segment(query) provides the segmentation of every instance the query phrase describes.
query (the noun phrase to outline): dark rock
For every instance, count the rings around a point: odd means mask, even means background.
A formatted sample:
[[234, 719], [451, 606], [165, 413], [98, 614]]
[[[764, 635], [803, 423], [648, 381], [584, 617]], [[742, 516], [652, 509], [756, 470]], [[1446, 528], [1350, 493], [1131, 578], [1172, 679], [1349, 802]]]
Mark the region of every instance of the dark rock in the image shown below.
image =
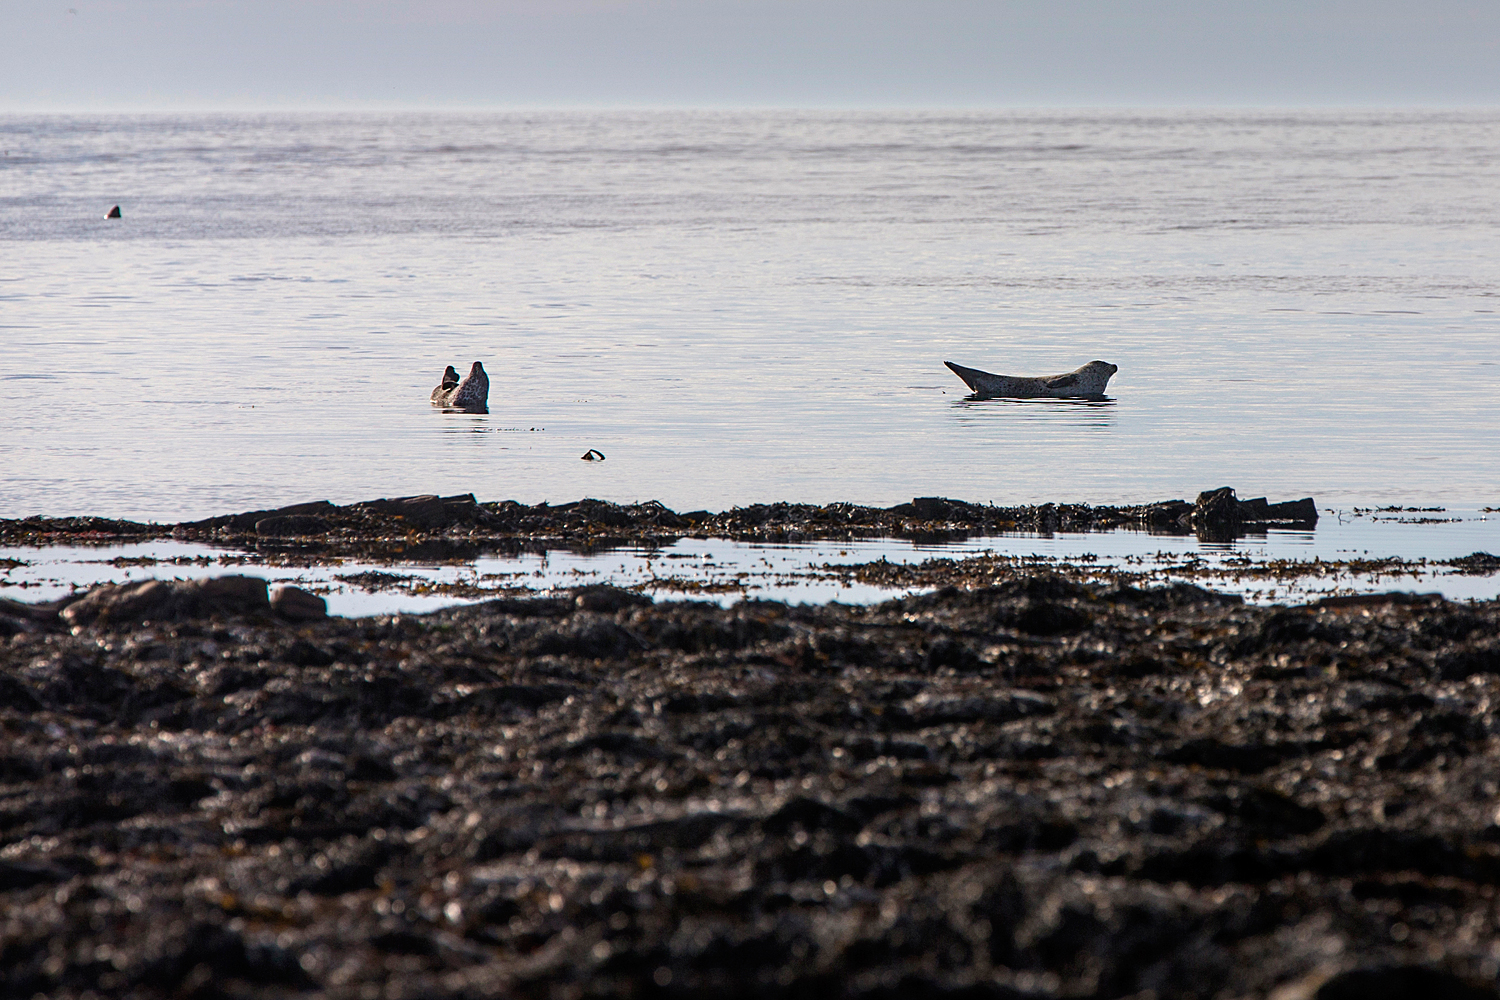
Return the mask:
[[609, 585], [594, 585], [575, 589], [571, 591], [575, 605], [582, 610], [613, 614], [628, 608], [649, 606], [653, 602], [650, 597]]
[[271, 592], [269, 602], [272, 611], [284, 619], [297, 622], [318, 620], [327, 617], [327, 604], [323, 598], [299, 588], [283, 585], [276, 588]]
[[1500, 674], [1500, 636], [1469, 644], [1439, 655], [1435, 660], [1439, 676], [1447, 680], [1461, 680], [1477, 674]]
[[[318, 501], [215, 517], [171, 526], [91, 518], [50, 518], [0, 519], [0, 541], [28, 544], [43, 540], [82, 539], [97, 540], [110, 536], [168, 537], [223, 542], [255, 535], [260, 522], [271, 521], [258, 536], [271, 545], [279, 539], [317, 537], [321, 545], [371, 557], [378, 553], [413, 556], [413, 546], [444, 536], [488, 540], [489, 547], [523, 540], [565, 541], [596, 550], [602, 545], [670, 539], [687, 530], [735, 539], [777, 541], [817, 538], [901, 537], [936, 542], [1001, 531], [1095, 531], [1133, 525], [1157, 532], [1184, 533], [1195, 530], [1234, 536], [1245, 525], [1315, 525], [1318, 514], [1311, 498], [1272, 505], [1263, 499], [1213, 504], [1213, 510], [1178, 500], [1123, 507], [1052, 504], [1005, 508], [940, 497], [921, 497], [886, 510], [851, 504], [757, 504], [718, 513], [694, 511], [679, 515], [656, 501], [625, 505], [594, 499], [530, 506], [512, 500], [478, 503], [472, 494], [445, 497], [428, 495], [370, 500], [344, 506]], [[315, 516], [326, 524], [279, 520]], [[1225, 490], [1202, 494], [1202, 500]]]
[[1050, 714], [1056, 709], [1051, 699], [1029, 691], [1015, 691], [996, 695], [939, 696], [927, 691], [910, 702], [911, 718], [919, 725], [930, 725], [986, 721], [1003, 723], [1026, 717]]
[[60, 617], [69, 625], [129, 625], [148, 620], [172, 621], [212, 615], [244, 615], [269, 613], [270, 609], [266, 580], [244, 576], [225, 576], [194, 581], [145, 581], [137, 584], [107, 585], [97, 588], [63, 608]]
[[1088, 612], [1078, 607], [1056, 602], [1028, 600], [1010, 611], [1004, 619], [1015, 628], [1028, 634], [1042, 636], [1054, 636], [1077, 633], [1086, 630], [1092, 622], [1092, 617]]
[[71, 625], [88, 624], [102, 619], [129, 620], [139, 621], [166, 607], [175, 595], [171, 583], [152, 580], [136, 584], [111, 585], [95, 588], [84, 597], [65, 608], [61, 614], [64, 621]]
[[1387, 592], [1383, 593], [1325, 597], [1317, 601], [1317, 606], [1327, 608], [1363, 608], [1384, 605], [1397, 605], [1430, 604], [1437, 600], [1441, 600], [1441, 595], [1436, 593], [1419, 594], [1407, 592]]
[[1320, 986], [1313, 995], [1314, 1000], [1425, 1000], [1441, 996], [1445, 1000], [1493, 1000], [1500, 995], [1493, 986], [1471, 982], [1451, 972], [1419, 965], [1382, 965], [1348, 971], [1334, 976]]
[[[1298, 500], [1266, 505], [1260, 519], [1269, 522], [1284, 522], [1297, 525], [1312, 526], [1319, 520], [1314, 498], [1308, 497]], [[1243, 517], [1242, 520], [1251, 520]]]
[[797, 827], [809, 831], [830, 830], [848, 833], [857, 831], [865, 825], [860, 819], [838, 808], [805, 796], [800, 796], [792, 798], [760, 824], [766, 831], [776, 834], [784, 834]]
[[1205, 804], [1218, 811], [1237, 820], [1258, 837], [1277, 838], [1311, 833], [1321, 828], [1327, 820], [1320, 810], [1301, 804], [1273, 787], [1235, 785], [1208, 798]]
[[[246, 582], [125, 586], [79, 598], [73, 631], [51, 610], [9, 608], [7, 619], [37, 626], [0, 641], [0, 895], [0, 994], [77, 996], [490, 995], [624, 997], [667, 995], [1106, 997], [1473, 995], [1499, 948], [1500, 827], [1496, 826], [1493, 654], [1500, 618], [1495, 602], [1378, 602], [1358, 609], [1249, 607], [1193, 587], [1139, 589], [1001, 569], [975, 589], [952, 586], [869, 607], [654, 602], [601, 587], [416, 615], [285, 623]], [[592, 502], [556, 516], [583, 525], [636, 513]], [[768, 504], [749, 514], [769, 525], [808, 513]], [[378, 514], [315, 514], [341, 526]]]
[[1468, 556], [1445, 560], [1446, 564], [1454, 567], [1455, 572], [1467, 575], [1486, 576], [1500, 572], [1500, 558], [1487, 552], [1477, 551]]
[[425, 495], [368, 501], [355, 505], [356, 509], [399, 519], [411, 528], [422, 530], [440, 530], [455, 524], [474, 520], [479, 514], [479, 508], [472, 493], [448, 497]]
[[1214, 490], [1200, 493], [1195, 502], [1191, 516], [1191, 526], [1200, 539], [1215, 541], [1232, 540], [1236, 535], [1241, 522], [1240, 507], [1233, 489], [1228, 486]]
[[147, 580], [141, 583], [121, 583], [101, 586], [62, 610], [62, 618], [68, 625], [127, 625], [151, 619], [158, 621], [175, 621], [209, 615], [259, 615], [270, 612], [270, 601], [266, 593], [266, 580], [250, 576], [221, 576], [203, 580]]
[[1287, 759], [1302, 756], [1306, 748], [1299, 744], [1288, 745], [1263, 743], [1249, 744], [1229, 744], [1209, 736], [1188, 741], [1165, 754], [1165, 759], [1178, 763], [1192, 764], [1208, 768], [1221, 769], [1244, 773], [1260, 773]]
[[233, 575], [200, 580], [187, 583], [181, 590], [186, 600], [191, 603], [196, 596], [196, 606], [189, 604], [190, 610], [185, 610], [184, 614], [224, 614], [235, 615], [264, 613], [269, 610], [270, 605], [266, 580], [256, 577]]
[[277, 515], [257, 521], [254, 526], [255, 533], [261, 537], [309, 536], [322, 535], [330, 529], [329, 521], [315, 515], [295, 514], [293, 515]]
[[1183, 500], [1176, 499], [1149, 504], [1141, 509], [1140, 519], [1153, 529], [1180, 530], [1187, 528], [1192, 513], [1194, 509], [1194, 505]]
[[70, 880], [77, 872], [54, 865], [10, 862], [0, 859], [0, 893], [29, 889], [38, 885], [52, 884]]

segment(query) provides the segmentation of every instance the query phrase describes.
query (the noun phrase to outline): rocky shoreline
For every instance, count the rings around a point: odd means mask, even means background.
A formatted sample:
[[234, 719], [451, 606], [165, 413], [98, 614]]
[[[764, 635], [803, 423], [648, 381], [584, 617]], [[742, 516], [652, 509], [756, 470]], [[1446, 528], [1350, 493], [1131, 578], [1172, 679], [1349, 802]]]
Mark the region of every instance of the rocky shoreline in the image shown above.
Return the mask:
[[556, 505], [527, 505], [511, 500], [480, 503], [473, 494], [445, 497], [433, 495], [378, 499], [340, 506], [320, 500], [175, 524], [146, 523], [97, 517], [0, 519], [0, 544], [29, 545], [172, 539], [230, 545], [285, 544], [345, 551], [436, 541], [476, 543], [551, 540], [590, 544], [665, 541], [688, 535], [746, 541], [790, 541], [884, 537], [947, 540], [1003, 531], [1100, 531], [1126, 527], [1219, 540], [1271, 526], [1313, 527], [1319, 519], [1312, 498], [1272, 504], [1264, 498], [1239, 500], [1231, 487], [1201, 493], [1194, 503], [1179, 499], [1129, 506], [1062, 504], [1002, 507], [936, 497], [921, 498], [886, 509], [843, 503], [819, 505], [787, 503], [758, 504], [716, 513], [704, 510], [679, 513], [655, 502], [626, 505], [591, 499]]
[[0, 618], [0, 994], [12, 996], [641, 997], [653, 996], [994, 997], [1495, 997], [1500, 964], [1500, 716], [1500, 605], [1385, 594], [1296, 607], [1256, 607], [1188, 585], [1148, 590], [996, 565], [984, 583], [866, 607], [660, 602], [605, 586], [416, 615], [325, 619], [314, 602], [243, 577], [130, 585], [45, 606], [5, 603]]

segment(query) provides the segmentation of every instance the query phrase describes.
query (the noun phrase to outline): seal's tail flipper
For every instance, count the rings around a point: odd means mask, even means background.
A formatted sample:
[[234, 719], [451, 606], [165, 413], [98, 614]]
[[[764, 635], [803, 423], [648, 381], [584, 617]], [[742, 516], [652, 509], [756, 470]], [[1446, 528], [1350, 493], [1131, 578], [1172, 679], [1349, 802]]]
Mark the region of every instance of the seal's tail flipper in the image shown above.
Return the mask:
[[981, 391], [980, 382], [985, 378], [994, 378], [991, 374], [980, 370], [968, 368], [949, 362], [943, 363], [968, 385], [971, 390], [977, 392]]

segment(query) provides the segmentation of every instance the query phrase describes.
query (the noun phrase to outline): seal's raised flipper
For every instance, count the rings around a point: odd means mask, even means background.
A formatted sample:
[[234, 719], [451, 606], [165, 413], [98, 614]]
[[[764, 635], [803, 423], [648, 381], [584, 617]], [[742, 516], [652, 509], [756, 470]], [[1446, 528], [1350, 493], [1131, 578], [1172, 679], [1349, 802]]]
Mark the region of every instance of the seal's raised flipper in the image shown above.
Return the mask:
[[430, 397], [434, 405], [448, 405], [448, 398], [459, 384], [459, 377], [455, 368], [450, 364], [446, 368], [439, 385], [433, 389]]
[[944, 364], [966, 383], [970, 389], [976, 392], [980, 391], [979, 381], [985, 377], [995, 377], [986, 372], [961, 366], [954, 363], [945, 361]]

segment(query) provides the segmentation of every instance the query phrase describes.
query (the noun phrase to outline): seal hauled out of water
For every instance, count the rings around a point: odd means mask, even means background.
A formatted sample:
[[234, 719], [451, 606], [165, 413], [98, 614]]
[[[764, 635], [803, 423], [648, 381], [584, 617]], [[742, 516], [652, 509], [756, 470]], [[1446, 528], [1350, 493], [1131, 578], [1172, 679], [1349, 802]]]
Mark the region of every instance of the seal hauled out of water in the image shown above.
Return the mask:
[[[475, 361], [467, 377], [458, 382], [456, 370], [450, 365], [445, 371], [442, 384], [433, 390], [431, 400], [433, 405], [461, 409], [472, 412], [487, 412], [489, 381], [480, 361]], [[449, 386], [450, 375], [457, 383]]]
[[946, 366], [962, 379], [980, 397], [1039, 398], [1073, 398], [1102, 397], [1109, 379], [1119, 370], [1115, 364], [1094, 360], [1071, 372], [1053, 376], [1021, 377], [994, 374], [946, 362]]
[[460, 381], [457, 370], [450, 364], [446, 368], [439, 385], [432, 390], [431, 399], [436, 405], [446, 405], [443, 401], [446, 394], [450, 394], [456, 388]]

